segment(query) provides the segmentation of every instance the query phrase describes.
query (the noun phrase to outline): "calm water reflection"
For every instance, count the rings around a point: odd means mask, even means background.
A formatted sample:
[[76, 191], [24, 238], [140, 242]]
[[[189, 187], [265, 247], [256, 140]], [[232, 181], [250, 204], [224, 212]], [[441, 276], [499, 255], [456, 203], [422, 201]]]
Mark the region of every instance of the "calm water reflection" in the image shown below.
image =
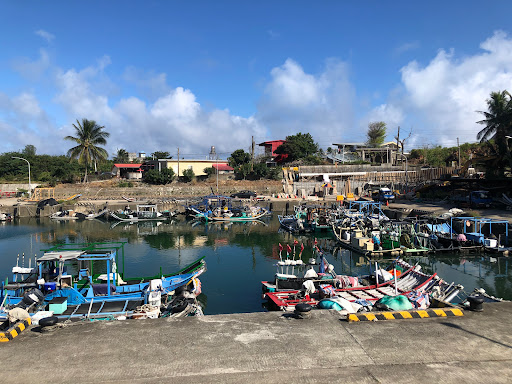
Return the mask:
[[[148, 276], [157, 274], [161, 267], [164, 272], [175, 271], [204, 255], [209, 270], [201, 277], [206, 314], [264, 311], [261, 298], [261, 281], [272, 278], [279, 255], [278, 243], [293, 245], [294, 238], [305, 245], [303, 260], [307, 261], [312, 253], [313, 237], [307, 236], [294, 237], [286, 233], [280, 233], [278, 219], [274, 217], [261, 222], [249, 223], [197, 224], [181, 220], [169, 223], [118, 224], [99, 221], [65, 222], [54, 222], [47, 219], [25, 219], [0, 225], [0, 278], [5, 279], [16, 262], [17, 255], [25, 254], [25, 266], [28, 266], [28, 259], [41, 254], [40, 250], [60, 242], [77, 243], [81, 242], [126, 241], [124, 271], [127, 276]], [[483, 287], [491, 294], [512, 300], [511, 275], [508, 258], [466, 257], [440, 255], [411, 259], [411, 263], [419, 261], [425, 270], [436, 272], [446, 280], [462, 284], [468, 292], [477, 287]], [[369, 266], [363, 258], [337, 247], [328, 234], [317, 237], [319, 245], [326, 252], [326, 256], [339, 274], [369, 273]]]

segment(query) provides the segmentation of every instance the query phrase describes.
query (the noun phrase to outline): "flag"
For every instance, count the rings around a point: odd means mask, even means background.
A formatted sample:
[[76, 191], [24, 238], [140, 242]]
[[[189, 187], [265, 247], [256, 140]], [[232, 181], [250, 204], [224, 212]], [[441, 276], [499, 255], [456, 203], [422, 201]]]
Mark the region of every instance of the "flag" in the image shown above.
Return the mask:
[[287, 244], [287, 252], [290, 253], [291, 253], [292, 250], [289, 244]]
[[324, 259], [322, 255], [320, 262], [319, 269], [319, 273], [325, 273], [325, 270]]
[[304, 246], [302, 242], [301, 247], [301, 254], [304, 249]]
[[283, 249], [283, 246], [279, 243], [279, 247], [280, 253]]
[[326, 273], [326, 270], [328, 270], [328, 267], [329, 265], [326, 259], [322, 256], [321, 259], [319, 268], [319, 272], [322, 273]]

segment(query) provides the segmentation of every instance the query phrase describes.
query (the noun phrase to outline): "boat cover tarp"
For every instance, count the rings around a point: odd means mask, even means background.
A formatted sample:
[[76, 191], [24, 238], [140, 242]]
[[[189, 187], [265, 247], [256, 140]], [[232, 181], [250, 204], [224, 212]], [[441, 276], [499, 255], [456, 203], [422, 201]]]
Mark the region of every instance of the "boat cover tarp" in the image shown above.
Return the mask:
[[447, 233], [452, 233], [453, 231], [449, 224], [447, 223], [441, 223], [439, 224], [426, 224], [430, 231], [434, 232]]
[[[107, 295], [108, 293], [108, 286], [109, 284], [92, 284], [93, 291], [95, 295]], [[116, 292], [116, 286], [112, 284], [110, 284], [110, 290], [111, 293]]]

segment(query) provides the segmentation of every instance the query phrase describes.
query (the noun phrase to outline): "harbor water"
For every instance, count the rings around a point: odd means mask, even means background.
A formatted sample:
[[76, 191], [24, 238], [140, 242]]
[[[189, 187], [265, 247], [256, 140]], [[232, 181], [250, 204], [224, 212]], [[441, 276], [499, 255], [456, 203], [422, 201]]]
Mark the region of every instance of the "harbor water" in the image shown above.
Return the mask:
[[[275, 215], [262, 221], [241, 223], [204, 223], [187, 221], [182, 218], [169, 222], [118, 223], [97, 220], [87, 221], [52, 221], [48, 219], [26, 218], [0, 224], [0, 279], [4, 280], [9, 277], [13, 265], [34, 266], [34, 258], [42, 255], [42, 250], [59, 243], [124, 242], [124, 257], [117, 269], [128, 277], [147, 276], [175, 272], [200, 257], [205, 257], [208, 271], [200, 277], [203, 293], [199, 298], [203, 305], [205, 314], [222, 314], [266, 311], [261, 292], [261, 281], [272, 279], [279, 259], [279, 244], [283, 244], [282, 258], [286, 257], [287, 244], [293, 249], [294, 240], [298, 241], [295, 252], [298, 258], [301, 244], [305, 244], [302, 259], [305, 263], [312, 257], [315, 238], [327, 261], [334, 266], [336, 273], [349, 275], [368, 274], [374, 265], [361, 256], [339, 247], [329, 233], [320, 233], [316, 235], [295, 236], [279, 231], [279, 223]], [[468, 293], [477, 288], [484, 288], [488, 294], [512, 300], [512, 275], [509, 258], [492, 255], [441, 254], [407, 258], [410, 263], [419, 262], [425, 272], [436, 272], [446, 281], [461, 284]], [[291, 267], [283, 273], [297, 273], [297, 267]]]

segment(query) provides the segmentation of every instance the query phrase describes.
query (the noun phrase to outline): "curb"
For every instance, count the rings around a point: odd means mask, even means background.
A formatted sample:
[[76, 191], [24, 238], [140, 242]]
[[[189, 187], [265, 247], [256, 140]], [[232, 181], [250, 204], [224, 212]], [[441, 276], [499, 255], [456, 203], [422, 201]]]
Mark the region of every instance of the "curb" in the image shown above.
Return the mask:
[[23, 320], [21, 320], [17, 322], [7, 330], [4, 332], [0, 333], [0, 342], [6, 342], [10, 341], [20, 334], [20, 333], [31, 325], [31, 321], [30, 317]]
[[416, 310], [407, 311], [385, 312], [358, 314], [352, 314], [348, 315], [347, 320], [349, 322], [372, 321], [385, 320], [392, 320], [420, 318], [441, 317], [457, 317], [464, 316], [463, 311], [458, 308], [450, 308], [448, 309], [438, 309]]

